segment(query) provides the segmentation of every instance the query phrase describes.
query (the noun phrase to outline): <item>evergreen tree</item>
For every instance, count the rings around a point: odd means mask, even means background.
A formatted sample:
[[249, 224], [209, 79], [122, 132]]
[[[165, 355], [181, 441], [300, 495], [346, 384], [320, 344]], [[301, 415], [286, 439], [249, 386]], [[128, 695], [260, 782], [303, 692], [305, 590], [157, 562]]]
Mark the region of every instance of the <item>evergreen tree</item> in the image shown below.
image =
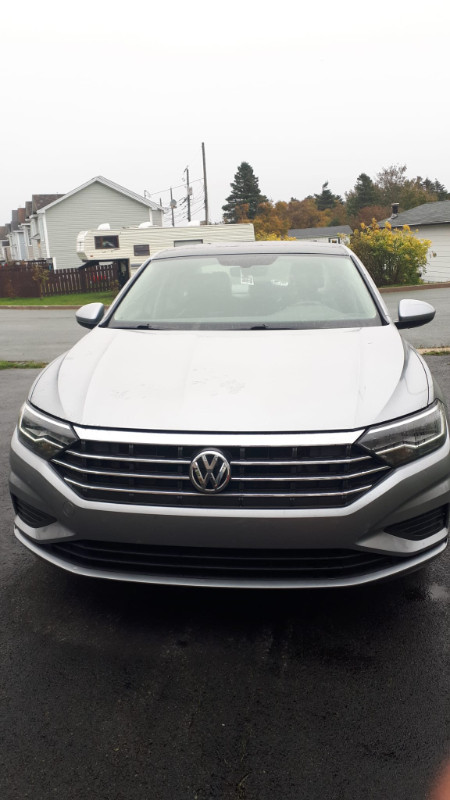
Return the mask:
[[362, 172], [358, 177], [354, 188], [347, 196], [347, 210], [350, 215], [354, 216], [363, 208], [376, 205], [379, 200], [379, 194], [377, 187], [369, 176]]
[[246, 216], [250, 219], [254, 219], [259, 205], [267, 201], [267, 197], [262, 194], [259, 188], [259, 180], [255, 175], [252, 167], [246, 162], [242, 162], [238, 168], [231, 186], [232, 192], [226, 199], [226, 204], [222, 207], [224, 212], [224, 221], [230, 223], [234, 223], [238, 221], [242, 218], [242, 207], [247, 205]]
[[416, 183], [420, 184], [429, 194], [435, 194], [439, 201], [450, 199], [450, 193], [446, 189], [444, 185], [436, 179], [433, 181], [427, 177], [428, 178], [422, 179], [419, 175], [416, 179]]
[[328, 180], [322, 186], [322, 190], [320, 194], [316, 194], [314, 195], [317, 205], [318, 210], [321, 211], [334, 208], [337, 203], [342, 203], [342, 199], [339, 195], [334, 195], [328, 188]]

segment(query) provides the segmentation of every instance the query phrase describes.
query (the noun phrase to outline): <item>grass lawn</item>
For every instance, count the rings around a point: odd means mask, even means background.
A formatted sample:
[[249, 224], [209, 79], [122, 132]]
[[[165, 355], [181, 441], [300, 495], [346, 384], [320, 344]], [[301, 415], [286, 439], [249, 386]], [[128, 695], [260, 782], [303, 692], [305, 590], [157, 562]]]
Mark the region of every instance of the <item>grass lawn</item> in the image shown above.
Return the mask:
[[10, 361], [0, 360], [0, 370], [9, 369], [33, 369], [38, 368], [40, 369], [47, 366], [47, 362], [35, 361]]
[[108, 306], [113, 301], [116, 295], [112, 292], [90, 292], [88, 293], [55, 295], [39, 298], [34, 297], [28, 298], [20, 298], [0, 297], [0, 306], [39, 306], [68, 305], [81, 306], [88, 303], [95, 302], [101, 302]]

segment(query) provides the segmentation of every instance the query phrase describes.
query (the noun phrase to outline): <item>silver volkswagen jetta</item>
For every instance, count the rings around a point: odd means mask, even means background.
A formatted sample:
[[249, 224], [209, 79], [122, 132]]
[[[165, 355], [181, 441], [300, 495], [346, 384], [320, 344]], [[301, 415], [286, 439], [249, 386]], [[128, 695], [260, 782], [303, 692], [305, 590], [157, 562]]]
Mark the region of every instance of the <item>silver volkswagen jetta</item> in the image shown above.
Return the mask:
[[400, 336], [398, 329], [421, 325], [433, 318], [434, 308], [418, 301], [400, 301], [398, 322], [394, 324], [364, 267], [346, 247], [303, 242], [263, 243], [185, 247], [163, 251], [142, 266], [107, 313], [99, 302], [83, 307], [76, 315], [81, 325], [95, 329], [46, 368], [35, 380], [12, 439], [10, 488], [16, 513], [15, 536], [34, 553], [61, 567], [81, 575], [151, 583], [238, 587], [322, 587], [355, 585], [406, 573], [422, 566], [446, 549], [448, 527], [450, 457], [446, 410], [442, 396], [421, 356]]

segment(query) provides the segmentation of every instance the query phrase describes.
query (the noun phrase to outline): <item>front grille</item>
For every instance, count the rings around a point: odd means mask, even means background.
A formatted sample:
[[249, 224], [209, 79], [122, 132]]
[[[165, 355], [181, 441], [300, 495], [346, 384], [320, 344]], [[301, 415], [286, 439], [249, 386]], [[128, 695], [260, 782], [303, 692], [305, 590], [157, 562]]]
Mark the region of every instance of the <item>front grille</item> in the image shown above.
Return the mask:
[[195, 489], [189, 478], [189, 469], [192, 459], [204, 448], [192, 446], [129, 444], [82, 440], [52, 460], [53, 466], [69, 486], [83, 498], [90, 500], [142, 505], [205, 508], [321, 508], [346, 506], [368, 491], [388, 473], [389, 467], [356, 445], [343, 445], [287, 447], [253, 446], [243, 448], [234, 446], [220, 448], [231, 465], [231, 479], [226, 489], [218, 494], [203, 494]]
[[402, 559], [370, 552], [347, 550], [294, 550], [169, 547], [82, 540], [40, 546], [74, 564], [92, 569], [114, 571], [138, 572], [154, 576], [229, 579], [247, 578], [274, 580], [327, 579], [349, 577], [370, 573], [393, 566]]
[[417, 516], [396, 524], [385, 527], [385, 531], [396, 536], [410, 540], [420, 540], [437, 533], [447, 526], [447, 506], [442, 506], [424, 514]]
[[11, 495], [12, 500], [15, 512], [27, 525], [34, 528], [38, 528], [46, 526], [56, 522], [55, 518], [36, 508], [24, 502], [14, 495]]

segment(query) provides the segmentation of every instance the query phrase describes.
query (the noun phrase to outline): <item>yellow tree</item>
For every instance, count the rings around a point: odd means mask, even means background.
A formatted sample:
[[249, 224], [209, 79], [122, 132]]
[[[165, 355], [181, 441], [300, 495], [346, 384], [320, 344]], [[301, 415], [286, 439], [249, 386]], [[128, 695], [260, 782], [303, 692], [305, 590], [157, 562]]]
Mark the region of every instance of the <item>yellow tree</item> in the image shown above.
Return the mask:
[[426, 270], [427, 252], [432, 243], [428, 240], [417, 238], [406, 224], [402, 229], [393, 229], [387, 221], [384, 228], [380, 228], [374, 218], [370, 227], [361, 222], [360, 229], [356, 229], [351, 237], [349, 246], [361, 260], [369, 271], [377, 286], [385, 286], [407, 284], [419, 284], [421, 280], [421, 274]]

